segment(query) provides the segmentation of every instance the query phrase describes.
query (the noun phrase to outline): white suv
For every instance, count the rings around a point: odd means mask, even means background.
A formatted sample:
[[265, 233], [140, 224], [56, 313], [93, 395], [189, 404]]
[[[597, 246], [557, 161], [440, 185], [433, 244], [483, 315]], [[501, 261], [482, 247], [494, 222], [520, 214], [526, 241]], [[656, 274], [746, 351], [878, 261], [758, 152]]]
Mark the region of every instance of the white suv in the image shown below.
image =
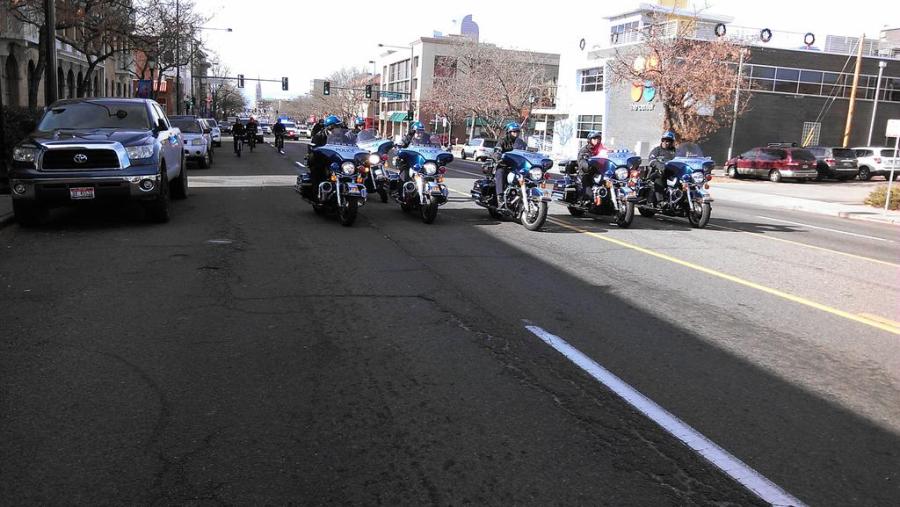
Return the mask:
[[497, 141], [480, 138], [470, 139], [462, 148], [461, 155], [462, 159], [472, 158], [478, 161], [482, 161], [492, 156]]
[[869, 180], [873, 176], [880, 175], [888, 179], [893, 165], [895, 179], [900, 173], [900, 158], [894, 159], [894, 149], [885, 147], [853, 147], [857, 157], [859, 169], [858, 178], [863, 181]]

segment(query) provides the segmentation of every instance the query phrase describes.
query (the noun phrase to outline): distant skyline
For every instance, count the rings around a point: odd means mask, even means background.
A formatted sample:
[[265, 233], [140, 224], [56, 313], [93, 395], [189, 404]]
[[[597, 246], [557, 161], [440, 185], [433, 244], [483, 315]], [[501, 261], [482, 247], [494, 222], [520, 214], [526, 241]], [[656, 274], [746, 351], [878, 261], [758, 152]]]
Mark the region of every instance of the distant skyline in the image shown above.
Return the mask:
[[[232, 75], [240, 73], [270, 79], [288, 77], [292, 87], [288, 92], [281, 91], [279, 83], [262, 83], [262, 97], [267, 98], [288, 98], [309, 92], [310, 82], [345, 66], [355, 66], [363, 70], [372, 69], [367, 62], [376, 58], [380, 51], [377, 43], [405, 45], [422, 36], [431, 36], [433, 32], [457, 33], [465, 15], [470, 14], [479, 27], [481, 40], [506, 47], [558, 53], [571, 50], [583, 36], [597, 41], [608, 24], [604, 18], [638, 6], [638, 1], [613, 0], [592, 8], [573, 0], [560, 0], [536, 12], [532, 7], [511, 9], [508, 4], [468, 0], [459, 0], [444, 12], [430, 4], [427, 8], [372, 9], [370, 1], [346, 0], [340, 3], [339, 13], [333, 9], [334, 3], [305, 3], [283, 0], [256, 0], [251, 3], [217, 0], [196, 0], [197, 10], [214, 17], [206, 24], [211, 27], [233, 28], [234, 32], [206, 31], [201, 32], [214, 54], [213, 59], [230, 68]], [[892, 1], [860, 0], [853, 3], [852, 15], [838, 16], [829, 8], [807, 8], [808, 4], [768, 0], [746, 2], [723, 0], [707, 3], [704, 10], [733, 17], [736, 25], [805, 33], [859, 36], [865, 32], [867, 37], [876, 38], [885, 25], [900, 26], [900, 11]], [[252, 101], [255, 95], [248, 86], [244, 91]], [[900, 67], [894, 73], [900, 75]]]

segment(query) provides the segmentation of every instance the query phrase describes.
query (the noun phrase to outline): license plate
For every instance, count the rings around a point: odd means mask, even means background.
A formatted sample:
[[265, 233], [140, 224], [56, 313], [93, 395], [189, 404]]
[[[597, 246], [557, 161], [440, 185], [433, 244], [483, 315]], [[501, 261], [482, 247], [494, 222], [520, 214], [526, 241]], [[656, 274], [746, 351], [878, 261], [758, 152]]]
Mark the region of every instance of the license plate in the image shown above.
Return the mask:
[[384, 175], [384, 174], [383, 170], [379, 169], [376, 169], [374, 172], [375, 175], [380, 177]]
[[355, 194], [359, 193], [359, 189], [358, 188], [354, 186], [350, 186], [348, 189], [348, 193]]
[[95, 191], [94, 187], [73, 187], [69, 189], [70, 191], [70, 198], [74, 200], [95, 199]]

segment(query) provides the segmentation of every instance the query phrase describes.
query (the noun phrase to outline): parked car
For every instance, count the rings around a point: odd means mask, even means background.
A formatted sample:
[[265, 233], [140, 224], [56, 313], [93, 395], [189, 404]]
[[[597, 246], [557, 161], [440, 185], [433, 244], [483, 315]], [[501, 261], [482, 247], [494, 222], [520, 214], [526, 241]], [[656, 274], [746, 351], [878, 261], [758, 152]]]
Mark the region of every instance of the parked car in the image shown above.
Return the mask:
[[187, 198], [188, 176], [182, 153], [182, 134], [169, 121], [159, 104], [149, 99], [95, 98], [90, 99], [71, 99], [54, 102], [44, 113], [35, 131], [14, 147], [10, 179], [13, 208], [16, 220], [23, 226], [37, 225], [43, 218], [49, 207], [89, 201], [120, 198], [141, 201], [154, 221], [165, 222], [169, 220], [169, 198]]
[[495, 140], [492, 140], [480, 138], [470, 139], [462, 148], [461, 157], [464, 160], [472, 158], [478, 161], [482, 161], [491, 156], [497, 143]]
[[855, 178], [858, 172], [858, 164], [855, 152], [851, 149], [839, 147], [831, 147], [813, 146], [807, 148], [817, 158], [817, 163], [818, 179], [832, 178], [844, 181]]
[[889, 179], [892, 166], [893, 167], [896, 179], [900, 173], [900, 158], [894, 158], [894, 149], [885, 147], [857, 147], [853, 149], [858, 160], [859, 170], [858, 177], [860, 180], [867, 181], [873, 176], [881, 175], [886, 179]]
[[753, 148], [731, 159], [726, 162], [726, 172], [731, 178], [754, 177], [768, 179], [773, 182], [781, 182], [784, 178], [795, 179], [802, 181], [814, 179], [818, 176], [816, 157], [808, 149], [791, 146], [769, 145], [771, 146]]
[[208, 137], [204, 134], [205, 124], [203, 120], [196, 118], [176, 118], [172, 120], [172, 124], [181, 130], [183, 137], [183, 147], [185, 158], [190, 161], [196, 161], [200, 168], [207, 168], [211, 166], [213, 161], [213, 150]]
[[268, 123], [260, 123], [260, 129], [264, 135], [271, 135], [271, 125]]
[[173, 115], [168, 118], [171, 120], [186, 119], [199, 121], [202, 129], [202, 134], [205, 138], [210, 149], [212, 151], [213, 143], [212, 128], [205, 119], [200, 118], [194, 115]]
[[221, 138], [222, 134], [220, 127], [218, 123], [215, 119], [209, 118], [204, 119], [211, 129], [211, 136], [214, 147], [222, 147], [222, 142]]
[[311, 126], [310, 126], [306, 124], [301, 124], [297, 126], [298, 137], [299, 136], [310, 138], [311, 136]]
[[284, 125], [285, 129], [285, 138], [295, 140], [299, 139], [298, 129], [295, 123], [291, 121], [282, 120], [282, 124]]

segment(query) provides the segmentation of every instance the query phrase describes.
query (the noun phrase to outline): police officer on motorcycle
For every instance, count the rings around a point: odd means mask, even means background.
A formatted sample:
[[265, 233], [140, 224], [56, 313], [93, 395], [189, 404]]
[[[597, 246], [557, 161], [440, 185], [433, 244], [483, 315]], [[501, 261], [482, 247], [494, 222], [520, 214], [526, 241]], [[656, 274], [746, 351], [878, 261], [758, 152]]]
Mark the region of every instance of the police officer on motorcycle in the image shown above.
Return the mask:
[[596, 157], [605, 155], [606, 150], [602, 143], [602, 133], [599, 131], [591, 131], [588, 135], [588, 141], [586, 145], [580, 149], [577, 158], [577, 166], [582, 175], [582, 191], [587, 198], [592, 198], [593, 194], [592, 188], [595, 169], [591, 168], [589, 164], [589, 159]]
[[[431, 137], [425, 131], [424, 125], [417, 120], [410, 125], [410, 129], [400, 142], [399, 148], [404, 149], [409, 147], [414, 141], [418, 143], [427, 143]], [[398, 193], [402, 198], [402, 190], [404, 183], [410, 179], [409, 172], [409, 167], [401, 160], [398, 165], [399, 175], [399, 184]]]
[[649, 155], [650, 167], [649, 179], [654, 183], [654, 191], [653, 198], [656, 204], [663, 202], [666, 188], [668, 175], [666, 173], [665, 164], [675, 158], [676, 154], [675, 142], [676, 137], [673, 131], [667, 131], [662, 134], [660, 145], [654, 148]]
[[[520, 138], [521, 130], [520, 125], [516, 122], [510, 122], [505, 126], [506, 134], [497, 146], [494, 155], [495, 160], [501, 160], [503, 154], [517, 149], [522, 150], [526, 149], [526, 143]], [[504, 193], [507, 169], [501, 161], [495, 168], [495, 187], [497, 198], [497, 207], [502, 208], [505, 204]]]
[[[310, 177], [313, 191], [317, 193], [319, 184], [327, 179], [327, 168], [326, 170], [327, 159], [322, 155], [317, 152], [309, 149], [307, 161], [310, 172]], [[322, 127], [311, 137], [311, 147], [318, 147], [324, 146], [333, 130], [340, 127], [342, 123], [340, 119], [334, 115], [329, 115], [323, 120]]]

